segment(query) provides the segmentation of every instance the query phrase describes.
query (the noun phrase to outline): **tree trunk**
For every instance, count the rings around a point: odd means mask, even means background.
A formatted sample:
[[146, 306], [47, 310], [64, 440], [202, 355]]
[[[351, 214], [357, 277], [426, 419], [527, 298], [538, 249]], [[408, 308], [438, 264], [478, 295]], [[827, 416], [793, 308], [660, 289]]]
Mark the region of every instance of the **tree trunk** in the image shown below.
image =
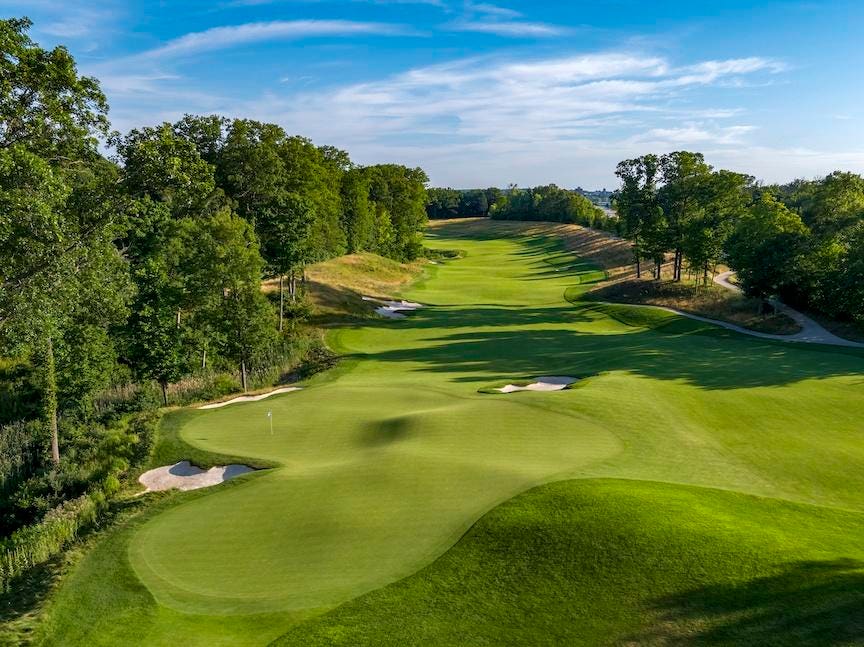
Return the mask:
[[634, 254], [636, 262], [637, 278], [641, 278], [641, 256], [639, 252], [639, 243], [638, 236], [634, 236], [634, 244], [635, 250]]
[[284, 275], [280, 273], [279, 278], [279, 325], [278, 329], [281, 333], [283, 331], [284, 313]]
[[164, 406], [168, 407], [167, 388], [167, 382], [161, 381], [159, 383], [161, 388], [163, 403]]
[[43, 413], [51, 434], [51, 455], [52, 463], [56, 466], [60, 463], [59, 443], [57, 389], [55, 362], [52, 336], [47, 336], [41, 357], [42, 363]]
[[177, 329], [179, 329], [181, 325], [181, 311], [178, 307], [176, 315], [176, 325]]
[[207, 363], [207, 351], [206, 346], [203, 350], [202, 359], [202, 369], [206, 369]]
[[245, 359], [241, 359], [240, 367], [241, 371], [241, 385], [244, 392], [247, 392], [247, 379]]

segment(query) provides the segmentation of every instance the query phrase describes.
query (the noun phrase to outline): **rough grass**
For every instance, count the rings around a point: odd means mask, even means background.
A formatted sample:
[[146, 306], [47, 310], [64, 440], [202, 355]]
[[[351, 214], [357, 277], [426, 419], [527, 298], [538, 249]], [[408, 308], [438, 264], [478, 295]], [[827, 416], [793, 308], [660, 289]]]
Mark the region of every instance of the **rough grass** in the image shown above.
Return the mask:
[[[355, 627], [325, 619], [296, 635], [375, 644], [377, 624], [404, 638], [415, 628], [424, 645], [459, 642], [443, 620], [449, 609], [467, 644], [499, 644], [497, 623], [512, 617], [514, 635], [533, 645], [581, 628], [589, 643], [605, 635], [639, 642], [686, 641], [689, 632], [713, 628], [713, 609], [729, 608], [731, 617], [770, 605], [766, 594], [743, 598], [755, 608], [733, 609], [737, 591], [758, 591], [767, 577], [793, 589], [827, 573], [854, 579], [856, 571], [840, 558], [860, 559], [848, 546], [860, 533], [852, 519], [864, 511], [864, 401], [860, 396], [863, 352], [760, 340], [665, 313], [655, 315], [622, 306], [573, 305], [563, 295], [592, 287], [598, 268], [574, 258], [554, 235], [528, 234], [503, 223], [475, 222], [438, 225], [429, 233], [430, 247], [464, 250], [465, 257], [434, 267], [433, 277], [403, 290], [403, 296], [430, 305], [401, 321], [376, 321], [332, 331], [331, 344], [349, 357], [335, 369], [314, 377], [304, 391], [177, 418], [176, 441], [219, 455], [272, 462], [279, 467], [170, 501], [87, 556], [60, 592], [46, 632], [54, 644], [159, 644], [179, 635], [185, 644], [263, 644], [305, 619], [415, 574], [446, 553], [488, 510], [533, 487], [567, 478], [626, 479], [615, 493], [593, 488], [555, 494], [561, 512], [536, 498], [537, 513], [524, 512], [521, 541], [535, 547], [527, 555], [492, 531], [475, 561], [459, 558], [450, 572], [451, 598], [404, 581], [404, 615], [397, 596], [384, 605], [353, 607]], [[496, 399], [476, 392], [482, 386], [538, 375], [594, 375], [581, 389]], [[693, 596], [709, 618], [666, 622], [644, 609]], [[819, 625], [813, 607], [789, 605], [798, 636]], [[640, 481], [655, 481], [760, 495], [759, 507], [736, 495], [670, 486], [656, 492]], [[572, 593], [575, 581], [591, 587], [573, 603], [542, 597], [542, 591]], [[822, 558], [821, 570], [776, 570], [780, 559], [797, 566]], [[561, 518], [553, 544], [543, 544], [543, 522]], [[831, 608], [830, 588], [816, 588], [810, 601]], [[509, 576], [507, 568], [538, 568], [536, 580]], [[679, 558], [693, 572], [662, 576]], [[517, 620], [536, 615], [520, 635]], [[726, 538], [704, 547], [716, 531]], [[274, 434], [269, 431], [267, 410], [274, 415]], [[422, 607], [422, 589], [432, 606]]]
[[801, 328], [793, 319], [781, 313], [760, 314], [759, 300], [747, 298], [740, 294], [716, 285], [697, 288], [691, 284], [633, 278], [604, 285], [582, 295], [581, 299], [668, 307], [702, 316], [735, 324], [755, 331], [774, 334], [789, 335], [800, 332]]
[[[308, 293], [313, 307], [312, 323], [327, 324], [374, 317], [374, 306], [362, 300], [363, 295], [388, 299], [397, 293], [406, 285], [420, 277], [426, 264], [424, 260], [407, 263], [402, 263], [370, 253], [361, 253], [336, 258], [309, 266], [306, 271]], [[278, 291], [278, 279], [272, 279], [264, 283], [265, 292]]]

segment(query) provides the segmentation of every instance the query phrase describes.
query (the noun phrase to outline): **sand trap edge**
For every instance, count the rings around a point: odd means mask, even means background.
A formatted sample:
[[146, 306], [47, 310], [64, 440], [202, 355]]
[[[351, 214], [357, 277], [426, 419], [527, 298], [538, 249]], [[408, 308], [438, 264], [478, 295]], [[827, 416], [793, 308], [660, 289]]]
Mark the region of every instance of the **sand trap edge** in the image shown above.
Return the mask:
[[376, 313], [383, 317], [391, 319], [401, 319], [406, 317], [405, 313], [409, 313], [425, 307], [423, 304], [403, 300], [399, 301], [394, 301], [375, 298], [376, 297], [363, 296], [361, 300], [376, 304], [381, 304], [375, 310]]
[[239, 396], [225, 401], [207, 404], [197, 407], [198, 410], [206, 410], [219, 408], [233, 404], [259, 401], [274, 395], [299, 391], [302, 387], [281, 387], [263, 394], [255, 395], [249, 395]]
[[589, 378], [585, 377], [559, 376], [541, 376], [536, 378], [529, 378], [515, 381], [502, 385], [491, 386], [478, 389], [478, 393], [485, 394], [507, 394], [526, 391], [533, 392], [557, 392], [572, 389], [582, 385]]
[[224, 466], [215, 466], [205, 470], [191, 464], [187, 459], [171, 465], [155, 468], [147, 471], [139, 476], [138, 482], [145, 487], [145, 491], [141, 493], [165, 491], [173, 489], [188, 491], [215, 486], [242, 475], [257, 471], [252, 467], [241, 464], [231, 464]]

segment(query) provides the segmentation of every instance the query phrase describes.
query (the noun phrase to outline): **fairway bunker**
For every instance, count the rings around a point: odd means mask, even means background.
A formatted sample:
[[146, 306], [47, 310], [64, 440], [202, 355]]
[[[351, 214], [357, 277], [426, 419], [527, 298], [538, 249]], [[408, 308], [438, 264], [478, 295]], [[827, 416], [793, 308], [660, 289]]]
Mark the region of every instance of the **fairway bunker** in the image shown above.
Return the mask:
[[361, 298], [365, 301], [380, 304], [375, 310], [376, 313], [384, 317], [394, 319], [406, 318], [404, 313], [411, 312], [424, 307], [422, 304], [407, 301], [403, 300], [399, 301], [393, 301], [383, 300], [372, 297], [365, 296]]
[[236, 397], [226, 401], [208, 404], [198, 407], [199, 410], [205, 410], [219, 408], [233, 404], [245, 402], [250, 402], [259, 401], [274, 395], [293, 392], [301, 389], [301, 387], [282, 387], [266, 393], [255, 395], [247, 395]]
[[145, 487], [147, 492], [177, 489], [184, 491], [213, 486], [255, 470], [248, 466], [240, 464], [232, 464], [225, 466], [215, 466], [206, 471], [192, 464], [188, 461], [182, 461], [173, 465], [156, 468], [143, 473], [138, 480]]
[[502, 393], [509, 393], [521, 391], [537, 391], [544, 392], [564, 390], [579, 380], [576, 378], [565, 376], [544, 376], [538, 378], [533, 382], [526, 384], [509, 384], [493, 390]]

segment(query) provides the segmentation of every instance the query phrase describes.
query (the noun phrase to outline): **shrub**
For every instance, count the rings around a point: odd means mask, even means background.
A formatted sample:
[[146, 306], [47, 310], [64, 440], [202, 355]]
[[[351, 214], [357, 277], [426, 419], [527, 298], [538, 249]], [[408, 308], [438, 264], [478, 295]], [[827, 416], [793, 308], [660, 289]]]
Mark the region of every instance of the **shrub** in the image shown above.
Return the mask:
[[47, 514], [43, 520], [37, 524], [25, 527], [17, 531], [7, 539], [0, 541], [0, 590], [5, 592], [9, 589], [11, 581], [31, 567], [46, 561], [61, 551], [66, 545], [77, 537], [82, 529], [93, 524], [106, 505], [104, 495], [87, 495], [68, 501]]

